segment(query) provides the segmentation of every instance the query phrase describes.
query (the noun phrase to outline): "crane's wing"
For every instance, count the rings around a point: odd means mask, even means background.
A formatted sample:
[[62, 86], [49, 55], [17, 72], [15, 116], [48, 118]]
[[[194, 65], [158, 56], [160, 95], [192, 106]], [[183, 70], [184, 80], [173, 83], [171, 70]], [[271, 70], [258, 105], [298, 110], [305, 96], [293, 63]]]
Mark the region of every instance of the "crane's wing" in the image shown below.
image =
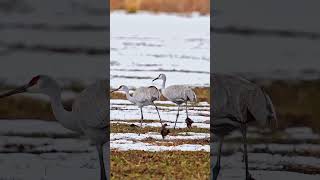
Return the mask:
[[141, 87], [137, 89], [136, 89], [133, 95], [133, 98], [138, 102], [143, 103], [150, 102], [150, 93], [147, 87]]
[[80, 123], [84, 123], [87, 126], [94, 128], [100, 128], [102, 129], [107, 127], [108, 123], [107, 119], [108, 117], [107, 104], [108, 103], [107, 92], [109, 85], [108, 85], [106, 80], [100, 80], [90, 86], [82, 92], [80, 94], [75, 100], [72, 107], [72, 111], [79, 115], [79, 119]]
[[151, 101], [159, 100], [160, 98], [160, 92], [158, 88], [154, 86], [149, 86], [148, 88], [149, 94], [151, 98]]
[[252, 115], [260, 124], [270, 126], [273, 122], [276, 126], [277, 124], [277, 119], [275, 110], [272, 102], [270, 97], [269, 97], [267, 93], [260, 88], [258, 88], [254, 91], [251, 91], [251, 95], [249, 98], [248, 109]]
[[190, 87], [183, 85], [173, 85], [168, 87], [163, 91], [163, 95], [170, 100], [174, 102], [184, 102], [187, 100], [192, 101], [196, 101], [196, 96], [194, 92]]

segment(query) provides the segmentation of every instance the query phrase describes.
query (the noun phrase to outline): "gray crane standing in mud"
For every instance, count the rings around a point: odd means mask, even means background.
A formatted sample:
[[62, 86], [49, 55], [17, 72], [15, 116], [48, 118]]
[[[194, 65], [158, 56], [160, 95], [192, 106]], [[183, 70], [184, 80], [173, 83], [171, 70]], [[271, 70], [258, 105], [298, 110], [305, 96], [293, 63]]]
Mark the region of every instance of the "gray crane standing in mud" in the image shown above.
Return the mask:
[[175, 129], [177, 121], [179, 116], [180, 106], [183, 103], [187, 104], [186, 105], [186, 116], [187, 114], [186, 123], [191, 125], [194, 122], [189, 118], [188, 113], [188, 107], [187, 102], [189, 101], [196, 102], [197, 98], [196, 99], [196, 95], [194, 92], [190, 87], [183, 85], [174, 85], [167, 87], [165, 87], [166, 79], [166, 75], [164, 74], [160, 74], [158, 77], [153, 80], [154, 81], [158, 79], [162, 79], [163, 80], [162, 85], [160, 90], [163, 96], [167, 98], [169, 100], [173, 102], [178, 105], [178, 110], [175, 123], [174, 128]]
[[129, 93], [129, 89], [127, 86], [123, 85], [120, 86], [120, 87], [112, 91], [111, 92], [111, 93], [117, 91], [124, 91], [128, 100], [136, 105], [140, 108], [141, 114], [141, 118], [140, 123], [142, 128], [142, 122], [144, 118], [143, 116], [143, 112], [142, 108], [145, 106], [151, 105], [155, 106], [156, 109], [160, 120], [161, 125], [162, 123], [162, 122], [160, 114], [157, 107], [154, 102], [155, 101], [160, 99], [160, 93], [158, 89], [154, 86], [145, 87], [141, 87], [135, 90], [132, 96]]
[[[105, 169], [103, 157], [103, 144], [109, 142], [109, 118], [107, 108], [108, 99], [107, 94], [109, 87], [109, 83], [105, 80], [98, 81], [81, 92], [79, 96], [74, 101], [72, 105], [72, 111], [66, 111], [62, 103], [61, 96], [61, 90], [57, 82], [49, 76], [43, 75], [37, 75], [25, 85], [13, 90], [0, 95], [1, 98], [16, 94], [25, 92], [45, 94], [50, 97], [51, 105], [54, 115], [58, 122], [64, 127], [68, 129], [84, 135], [96, 145], [99, 156], [100, 164], [100, 180], [107, 180], [106, 171], [110, 172], [109, 162], [107, 164], [107, 168]], [[109, 147], [107, 147], [107, 151], [109, 151]]]
[[273, 104], [270, 98], [263, 89], [259, 87], [255, 84], [244, 79], [232, 75], [218, 74], [213, 74], [211, 77], [210, 83], [213, 88], [213, 93], [211, 96], [213, 104], [211, 111], [212, 116], [210, 121], [211, 143], [212, 143], [214, 137], [218, 142], [218, 152], [216, 164], [212, 169], [211, 180], [217, 180], [220, 169], [220, 160], [222, 147], [224, 136], [237, 129], [241, 131], [243, 139], [244, 151], [243, 157], [245, 164], [246, 176], [246, 180], [253, 180], [253, 179], [248, 170], [247, 141], [247, 127], [250, 122], [254, 122], [264, 127], [271, 127], [272, 124], [277, 125], [277, 119]]

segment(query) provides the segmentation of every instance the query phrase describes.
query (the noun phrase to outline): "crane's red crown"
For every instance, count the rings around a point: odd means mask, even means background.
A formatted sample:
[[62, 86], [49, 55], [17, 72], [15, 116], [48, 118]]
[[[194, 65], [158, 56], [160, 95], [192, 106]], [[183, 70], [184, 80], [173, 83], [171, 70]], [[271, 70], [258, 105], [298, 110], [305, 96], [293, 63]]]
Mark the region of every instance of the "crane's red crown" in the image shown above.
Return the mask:
[[30, 85], [28, 86], [32, 86], [36, 84], [37, 84], [38, 80], [40, 79], [40, 75], [33, 77], [28, 84]]

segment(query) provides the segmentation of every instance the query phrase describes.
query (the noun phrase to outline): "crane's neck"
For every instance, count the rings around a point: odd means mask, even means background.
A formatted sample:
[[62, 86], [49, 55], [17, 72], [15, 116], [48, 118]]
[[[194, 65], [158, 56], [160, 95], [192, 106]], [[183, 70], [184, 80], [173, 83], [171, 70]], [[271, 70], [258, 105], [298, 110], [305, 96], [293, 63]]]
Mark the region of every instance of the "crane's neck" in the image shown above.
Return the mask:
[[164, 89], [165, 89], [166, 79], [167, 78], [163, 78], [163, 80], [162, 85], [160, 90], [161, 90], [162, 93]]
[[125, 92], [127, 100], [131, 101], [129, 102], [134, 102], [134, 101], [133, 97], [129, 94], [129, 89], [126, 89]]
[[50, 97], [52, 110], [54, 115], [56, 119], [60, 123], [65, 127], [72, 130], [75, 130], [74, 120], [71, 115], [73, 114], [65, 109], [62, 103], [61, 95], [61, 91], [59, 87], [56, 87], [46, 92], [46, 94]]

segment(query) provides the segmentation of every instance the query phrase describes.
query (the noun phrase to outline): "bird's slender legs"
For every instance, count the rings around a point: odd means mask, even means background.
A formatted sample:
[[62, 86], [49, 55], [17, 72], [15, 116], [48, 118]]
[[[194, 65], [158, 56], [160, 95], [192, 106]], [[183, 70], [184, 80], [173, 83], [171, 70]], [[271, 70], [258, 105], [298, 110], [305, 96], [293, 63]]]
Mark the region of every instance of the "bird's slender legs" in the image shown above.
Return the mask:
[[[140, 107], [141, 114], [140, 125], [141, 130], [142, 128], [142, 123], [144, 118], [143, 115], [142, 107]], [[140, 131], [138, 135], [140, 136]]]
[[188, 119], [188, 112], [187, 105], [187, 101], [185, 102], [186, 104], [186, 115]]
[[219, 138], [218, 139], [218, 152], [216, 164], [214, 168], [212, 170], [212, 176], [213, 180], [217, 180], [218, 175], [220, 170], [220, 164], [221, 154], [223, 142], [223, 137]]
[[156, 105], [153, 103], [153, 104], [155, 107], [157, 111], [160, 121], [160, 122], [162, 126], [162, 118], [161, 120], [160, 114]]
[[174, 129], [175, 129], [178, 118], [179, 117], [180, 105], [178, 105], [178, 111], [176, 117], [175, 126], [174, 124]]
[[140, 126], [141, 125], [140, 127], [142, 127], [142, 123], [144, 118], [143, 119], [143, 114], [142, 107], [140, 108], [141, 114]]
[[247, 139], [246, 135], [247, 133], [247, 129], [245, 125], [243, 125], [242, 130], [243, 141], [244, 147], [243, 157], [245, 162], [246, 176], [246, 180], [254, 180], [251, 176], [248, 169], [248, 162], [247, 147]]
[[100, 168], [100, 179], [103, 180], [107, 180], [106, 175], [104, 163], [103, 154], [103, 146], [104, 145], [100, 144], [98, 146], [97, 144], [98, 156], [99, 154]]

